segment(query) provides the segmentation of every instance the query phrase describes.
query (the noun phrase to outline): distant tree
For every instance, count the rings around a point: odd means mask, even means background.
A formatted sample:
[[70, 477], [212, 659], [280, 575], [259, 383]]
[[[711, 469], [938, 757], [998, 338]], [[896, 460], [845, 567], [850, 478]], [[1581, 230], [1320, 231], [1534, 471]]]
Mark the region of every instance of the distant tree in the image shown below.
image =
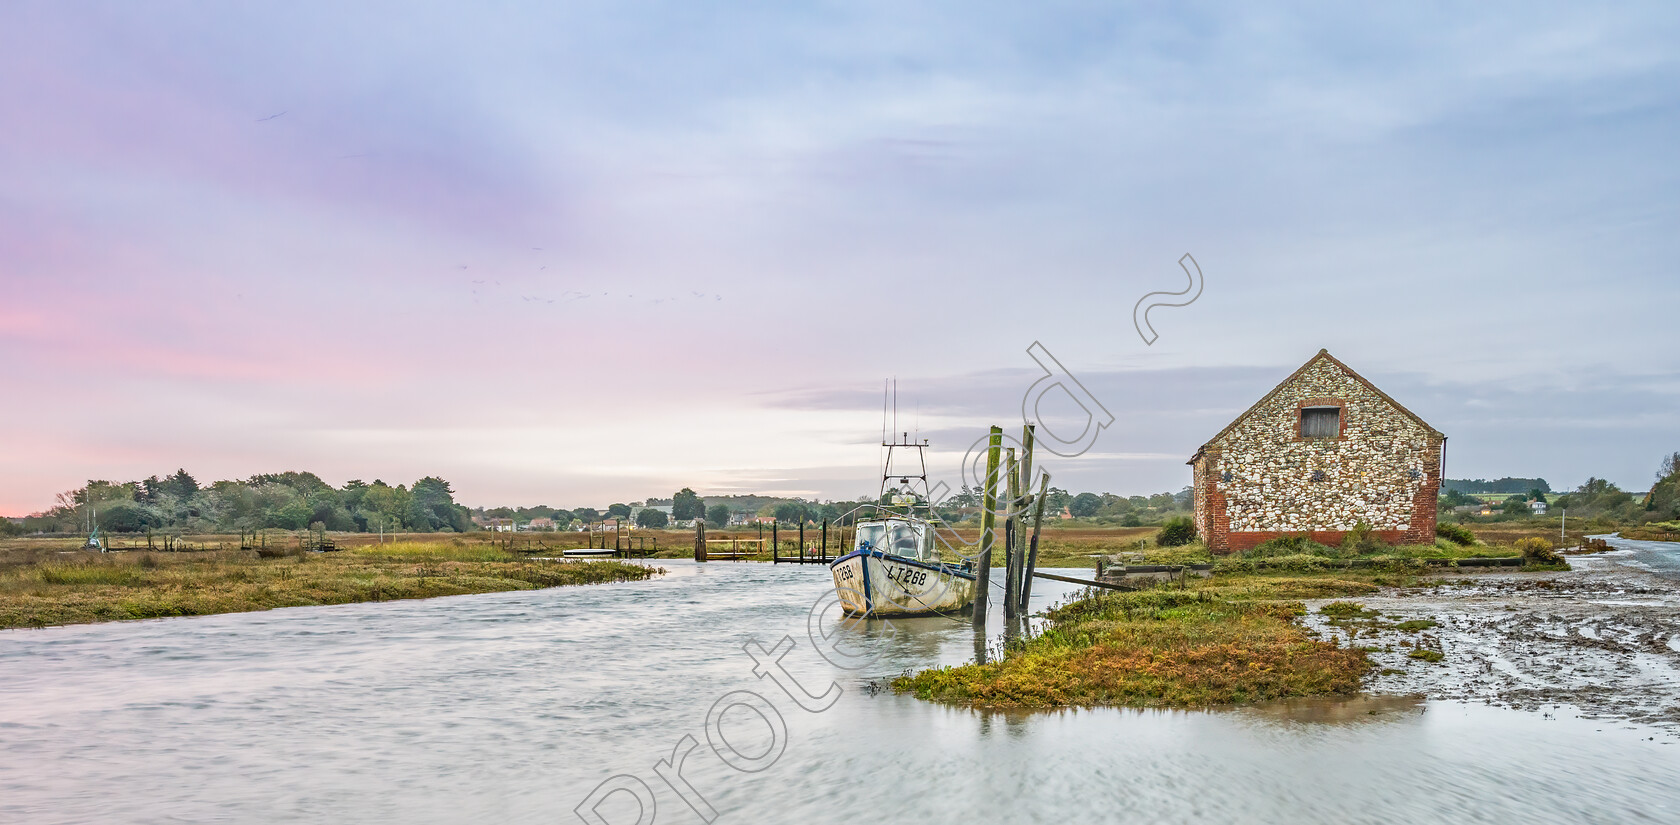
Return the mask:
[[628, 518], [631, 512], [631, 506], [623, 503], [616, 503], [609, 506], [607, 511], [607, 515], [612, 518]]
[[1680, 451], [1677, 451], [1664, 458], [1660, 463], [1657, 475], [1657, 480], [1674, 479], [1680, 476]]
[[1501, 507], [1503, 514], [1507, 515], [1518, 516], [1527, 515], [1532, 513], [1525, 497], [1521, 495], [1514, 495], [1506, 500]]
[[1120, 524], [1124, 527], [1137, 527], [1142, 526], [1141, 518], [1135, 513], [1129, 513], [1122, 517]]
[[0, 518], [0, 536], [10, 537], [20, 535], [24, 533], [26, 529], [23, 525], [15, 522], [8, 518]]
[[806, 509], [804, 503], [791, 501], [778, 504], [774, 509], [773, 514], [778, 522], [796, 523], [804, 520]]
[[264, 526], [289, 530], [299, 530], [304, 528], [310, 521], [313, 512], [306, 501], [299, 497], [294, 496], [292, 500], [276, 510], [269, 513]]
[[137, 483], [116, 483], [105, 480], [89, 480], [86, 486], [70, 495], [70, 500], [60, 504], [83, 505], [98, 505], [114, 501], [134, 501], [141, 496]]
[[98, 522], [101, 529], [112, 533], [126, 533], [141, 532], [151, 528], [164, 527], [166, 522], [162, 514], [147, 505], [131, 502], [113, 502], [98, 512]]
[[402, 485], [391, 487], [381, 480], [377, 480], [368, 487], [363, 497], [362, 513], [367, 517], [370, 524], [376, 530], [392, 531], [401, 527], [408, 508], [408, 492]]
[[183, 468], [179, 468], [177, 472], [169, 477], [164, 484], [167, 492], [183, 500], [188, 499], [197, 494], [199, 486], [195, 478]]
[[581, 507], [572, 509], [573, 516], [578, 520], [586, 523], [597, 522], [601, 520], [601, 513], [594, 508], [586, 507]]
[[1531, 488], [1527, 494], [1527, 499], [1534, 501], [1546, 501], [1546, 492], [1536, 488]]
[[339, 490], [339, 499], [343, 506], [349, 510], [354, 511], [360, 507], [362, 499], [368, 488], [367, 484], [358, 479], [351, 479]]
[[1074, 517], [1085, 518], [1095, 516], [1102, 505], [1102, 498], [1096, 494], [1087, 492], [1074, 496], [1068, 506], [1069, 511]]
[[673, 495], [671, 518], [680, 521], [685, 521], [703, 518], [705, 513], [705, 506], [701, 499], [692, 489], [686, 487]]
[[726, 526], [730, 523], [731, 511], [727, 506], [722, 504], [715, 504], [706, 508], [705, 520], [709, 526]]
[[[1072, 498], [1071, 494], [1067, 490], [1056, 487], [1049, 487], [1046, 492], [1046, 508], [1048, 512], [1058, 512], [1068, 505]], [[975, 495], [973, 504], [968, 506], [978, 506], [978, 495]]]
[[663, 528], [669, 525], [669, 518], [663, 511], [649, 507], [638, 511], [636, 515], [636, 524], [641, 527], [648, 528]]
[[568, 524], [574, 520], [574, 513], [563, 509], [554, 509], [552, 513], [549, 517], [553, 519], [557, 528], [565, 528]]

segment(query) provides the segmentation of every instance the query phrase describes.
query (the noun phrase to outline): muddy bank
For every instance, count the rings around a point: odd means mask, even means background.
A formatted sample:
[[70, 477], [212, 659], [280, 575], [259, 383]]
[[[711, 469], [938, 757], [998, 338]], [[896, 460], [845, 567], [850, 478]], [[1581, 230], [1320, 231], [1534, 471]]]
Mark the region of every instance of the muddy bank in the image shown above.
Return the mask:
[[1659, 726], [1680, 737], [1680, 578], [1639, 561], [1641, 548], [1619, 541], [1630, 549], [1602, 555], [1572, 557], [1572, 571], [1547, 573], [1457, 572], [1426, 578], [1420, 587], [1389, 589], [1356, 600], [1375, 613], [1349, 618], [1318, 612], [1334, 599], [1310, 600], [1307, 624], [1325, 637], [1369, 649], [1379, 671], [1368, 680], [1367, 691], [1374, 694], [1415, 694], [1431, 699], [1474, 701], [1517, 709], [1545, 711], [1560, 705], [1573, 706], [1588, 718], [1621, 719]]

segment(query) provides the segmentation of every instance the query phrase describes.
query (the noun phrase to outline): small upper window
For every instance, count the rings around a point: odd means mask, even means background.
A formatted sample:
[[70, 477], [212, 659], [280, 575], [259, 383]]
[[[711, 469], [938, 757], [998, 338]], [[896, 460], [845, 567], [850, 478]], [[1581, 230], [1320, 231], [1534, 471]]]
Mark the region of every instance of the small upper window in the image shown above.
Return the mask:
[[1333, 405], [1323, 407], [1305, 407], [1300, 410], [1300, 437], [1305, 438], [1339, 438], [1341, 434], [1341, 408]]

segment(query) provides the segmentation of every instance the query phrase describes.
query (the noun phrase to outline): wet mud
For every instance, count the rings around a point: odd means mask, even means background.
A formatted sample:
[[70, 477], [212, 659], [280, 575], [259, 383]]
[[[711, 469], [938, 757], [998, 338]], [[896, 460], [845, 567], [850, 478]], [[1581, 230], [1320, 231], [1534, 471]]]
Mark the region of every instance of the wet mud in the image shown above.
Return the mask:
[[1420, 587], [1393, 589], [1355, 599], [1367, 612], [1351, 616], [1332, 608], [1330, 616], [1318, 611], [1336, 599], [1309, 600], [1306, 623], [1324, 637], [1367, 649], [1377, 666], [1365, 688], [1371, 694], [1421, 696], [1428, 699], [1470, 701], [1542, 713], [1570, 705], [1584, 717], [1652, 724], [1672, 735], [1680, 735], [1680, 579], [1630, 565], [1622, 553], [1571, 557], [1572, 570], [1563, 572], [1456, 572], [1424, 578]]

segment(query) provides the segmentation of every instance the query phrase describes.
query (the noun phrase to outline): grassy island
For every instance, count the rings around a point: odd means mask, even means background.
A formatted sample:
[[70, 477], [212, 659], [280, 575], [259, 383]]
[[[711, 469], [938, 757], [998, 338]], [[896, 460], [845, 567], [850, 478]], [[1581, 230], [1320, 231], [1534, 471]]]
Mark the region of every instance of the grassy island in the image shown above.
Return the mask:
[[0, 552], [0, 628], [32, 627], [121, 620], [241, 612], [285, 607], [423, 598], [645, 579], [661, 571], [652, 566], [614, 561], [534, 560], [487, 544], [458, 541], [412, 541], [367, 545], [330, 553], [219, 551], [189, 552], [68, 552], [50, 547], [12, 546]]
[[[1356, 692], [1371, 664], [1362, 651], [1339, 647], [1314, 637], [1294, 620], [1305, 612], [1299, 601], [1230, 597], [1209, 589], [1162, 589], [1129, 593], [1105, 593], [1048, 611], [1049, 625], [1042, 633], [1013, 647], [1002, 661], [931, 670], [895, 680], [895, 689], [932, 700], [989, 707], [1121, 706], [1174, 707], [1238, 703], [1288, 697]], [[1261, 592], [1345, 593], [1374, 591], [1375, 585], [1329, 579], [1277, 578], [1256, 584]]]
[[1463, 530], [1432, 545], [1390, 547], [1357, 530], [1343, 547], [1326, 547], [1302, 536], [1280, 537], [1247, 552], [1214, 558], [1200, 542], [1169, 548], [1139, 542], [1123, 549], [1131, 562], [1150, 564], [1212, 564], [1210, 574], [1133, 592], [1104, 592], [1046, 611], [1046, 624], [1037, 635], [1009, 644], [1001, 660], [924, 671], [895, 679], [893, 688], [929, 700], [986, 707], [1039, 708], [1065, 706], [1190, 707], [1357, 692], [1373, 664], [1365, 651], [1318, 637], [1298, 620], [1306, 614], [1302, 600], [1364, 596], [1386, 587], [1413, 585], [1431, 569], [1450, 570], [1471, 557], [1529, 556], [1524, 543], [1538, 544], [1528, 570], [1568, 569], [1543, 540], [1528, 536], [1512, 546], [1490, 545]]

